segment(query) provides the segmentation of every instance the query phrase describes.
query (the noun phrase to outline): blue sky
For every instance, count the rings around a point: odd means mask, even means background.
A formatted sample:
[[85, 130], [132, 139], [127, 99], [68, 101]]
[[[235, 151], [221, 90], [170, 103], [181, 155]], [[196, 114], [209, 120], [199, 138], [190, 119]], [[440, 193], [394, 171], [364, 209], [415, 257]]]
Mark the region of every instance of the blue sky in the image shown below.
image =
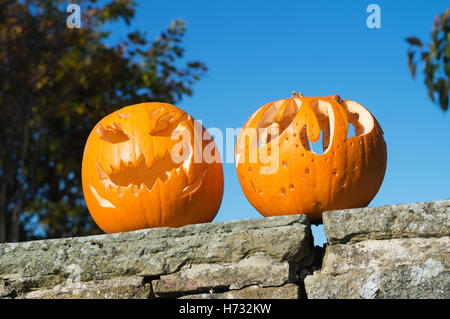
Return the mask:
[[[429, 100], [422, 76], [412, 80], [407, 65], [406, 54], [408, 46], [404, 39], [414, 34], [428, 43], [434, 17], [448, 8], [448, 1], [405, 1], [356, 1], [352, 0], [328, 1], [200, 1], [196, 0], [156, 1], [141, 0], [130, 29], [119, 23], [107, 27], [112, 31], [111, 42], [123, 38], [127, 31], [137, 29], [146, 31], [150, 39], [156, 38], [175, 18], [187, 20], [187, 32], [183, 42], [187, 60], [202, 60], [210, 70], [193, 88], [194, 96], [185, 98], [177, 105], [203, 122], [205, 128], [216, 127], [221, 129], [241, 127], [254, 111], [265, 103], [290, 96], [293, 89], [307, 96], [321, 96], [337, 94], [344, 98], [357, 101], [370, 110], [383, 128], [388, 151], [388, 163], [384, 182], [370, 206], [445, 199], [450, 198], [450, 114], [445, 114]], [[214, 221], [224, 221], [248, 218], [261, 218], [260, 214], [249, 204], [241, 190], [234, 165], [224, 163], [225, 191], [221, 208]], [[367, 6], [373, 2], [381, 7], [381, 29], [370, 29], [366, 26]], [[320, 244], [326, 241], [321, 228], [313, 227], [316, 243]]]

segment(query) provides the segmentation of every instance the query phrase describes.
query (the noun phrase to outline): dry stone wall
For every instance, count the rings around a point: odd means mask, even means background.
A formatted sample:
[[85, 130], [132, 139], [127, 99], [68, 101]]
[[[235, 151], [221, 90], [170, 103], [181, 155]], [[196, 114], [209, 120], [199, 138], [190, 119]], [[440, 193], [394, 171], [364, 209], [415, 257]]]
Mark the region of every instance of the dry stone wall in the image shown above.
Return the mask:
[[450, 298], [450, 237], [450, 200], [423, 203], [417, 203], [326, 212], [323, 219], [325, 231], [329, 242], [325, 247], [314, 247], [310, 226], [304, 215], [296, 215], [191, 225], [179, 228], [160, 228], [106, 235], [0, 244], [0, 298], [7, 298], [258, 298], [296, 299], [301, 298]]
[[323, 259], [322, 269], [304, 279], [308, 298], [450, 298], [450, 201], [443, 201], [429, 202], [327, 212], [324, 216], [323, 222], [329, 244]]

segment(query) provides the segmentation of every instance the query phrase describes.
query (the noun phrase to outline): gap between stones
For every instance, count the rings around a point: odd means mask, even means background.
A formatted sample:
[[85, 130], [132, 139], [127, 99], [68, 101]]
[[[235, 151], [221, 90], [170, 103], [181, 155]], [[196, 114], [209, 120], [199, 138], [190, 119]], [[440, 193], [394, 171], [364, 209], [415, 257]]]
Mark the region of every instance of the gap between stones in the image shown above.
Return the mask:
[[[293, 279], [286, 282], [280, 285], [263, 286], [259, 289], [281, 287], [287, 284], [294, 284], [298, 286], [298, 293], [299, 299], [308, 299], [305, 287], [304, 280], [308, 275], [312, 275], [314, 271], [320, 270], [322, 268], [322, 264], [327, 244], [322, 245], [324, 246], [314, 246], [312, 249], [312, 263], [307, 267], [301, 266], [301, 262], [297, 264], [290, 264], [289, 272], [294, 274]], [[212, 293], [216, 294], [242, 290], [249, 287], [254, 286], [259, 284], [252, 284], [246, 285], [237, 289], [230, 289], [230, 285], [217, 286], [209, 288], [201, 288], [195, 291], [175, 292], [168, 292], [157, 295], [154, 291], [152, 281], [161, 279], [161, 275], [143, 276], [143, 284], [149, 284], [149, 292], [148, 299], [176, 299], [182, 297], [207, 293]], [[185, 261], [174, 273], [181, 270], [183, 265], [188, 264]]]

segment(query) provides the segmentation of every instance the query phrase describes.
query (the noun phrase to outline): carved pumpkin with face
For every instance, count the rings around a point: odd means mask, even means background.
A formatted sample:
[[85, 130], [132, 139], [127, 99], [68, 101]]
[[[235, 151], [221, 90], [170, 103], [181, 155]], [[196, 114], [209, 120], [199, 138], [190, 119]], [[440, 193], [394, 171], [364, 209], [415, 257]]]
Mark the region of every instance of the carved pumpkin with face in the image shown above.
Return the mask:
[[[379, 190], [384, 177], [387, 159], [387, 152], [382, 129], [369, 111], [355, 101], [343, 100], [338, 96], [320, 97], [305, 97], [294, 92], [293, 97], [269, 103], [257, 110], [246, 123], [238, 137], [236, 148], [236, 167], [241, 186], [248, 200], [264, 216], [269, 216], [305, 213], [312, 222], [320, 222], [323, 211], [367, 206]], [[260, 156], [254, 156], [255, 160], [251, 160], [252, 151], [258, 154], [277, 153], [275, 169], [267, 170], [268, 163]], [[317, 154], [312, 151], [309, 142], [318, 142], [322, 133], [323, 154]], [[350, 123], [354, 126], [355, 136], [347, 137]], [[271, 135], [268, 128], [277, 128], [277, 134]], [[254, 129], [255, 134], [249, 134], [249, 129]], [[260, 133], [264, 128], [266, 133]]]
[[205, 161], [202, 153], [207, 148], [214, 151], [216, 157], [220, 157], [215, 144], [208, 132], [200, 125], [200, 132], [195, 133], [196, 125], [191, 116], [174, 106], [166, 103], [144, 103], [125, 107], [106, 116], [94, 128], [87, 139], [82, 162], [82, 180], [84, 196], [90, 213], [99, 227], [107, 233], [135, 230], [152, 227], [177, 227], [189, 224], [212, 221], [219, 209], [223, 193], [223, 175], [221, 161]]

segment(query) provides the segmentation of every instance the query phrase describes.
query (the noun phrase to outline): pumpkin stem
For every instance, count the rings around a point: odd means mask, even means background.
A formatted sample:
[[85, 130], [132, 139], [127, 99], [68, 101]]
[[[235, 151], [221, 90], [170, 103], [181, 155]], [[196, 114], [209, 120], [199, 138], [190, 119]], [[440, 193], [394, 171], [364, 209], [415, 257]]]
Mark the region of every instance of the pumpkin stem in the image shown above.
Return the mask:
[[339, 103], [341, 103], [342, 99], [339, 95], [332, 95], [328, 97], [331, 98], [335, 100]]
[[300, 92], [293, 91], [292, 93], [292, 97], [303, 97], [304, 95]]

